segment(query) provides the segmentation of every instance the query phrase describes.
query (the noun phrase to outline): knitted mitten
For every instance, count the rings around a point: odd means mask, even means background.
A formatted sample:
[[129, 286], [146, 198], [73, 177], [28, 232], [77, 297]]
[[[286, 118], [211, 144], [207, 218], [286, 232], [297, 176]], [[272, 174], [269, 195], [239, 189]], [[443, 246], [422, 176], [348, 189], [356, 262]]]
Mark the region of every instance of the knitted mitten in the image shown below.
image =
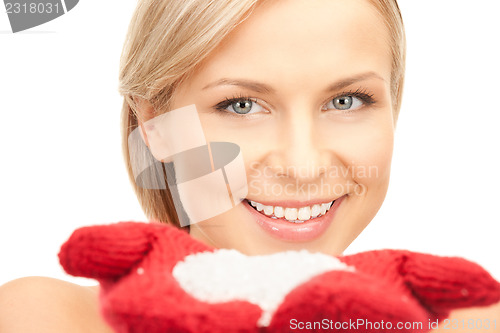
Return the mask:
[[[379, 332], [392, 331], [399, 327], [398, 332], [429, 332], [431, 321], [445, 319], [453, 309], [490, 305], [500, 301], [500, 284], [478, 265], [461, 258], [453, 257], [442, 257], [400, 250], [378, 250], [338, 258], [343, 262], [356, 268], [354, 272], [344, 271], [331, 271], [317, 276], [290, 292], [275, 313], [269, 329], [278, 332], [280, 328], [290, 324], [290, 318], [302, 323], [320, 322], [327, 317], [329, 327], [334, 328], [344, 323], [343, 329], [347, 332]], [[311, 332], [317, 331], [304, 329], [300, 331]]]
[[[215, 303], [202, 302], [184, 290], [172, 274], [174, 267], [188, 255], [203, 252], [214, 253], [218, 251], [193, 239], [187, 233], [172, 226], [149, 223], [122, 222], [110, 225], [86, 227], [76, 230], [62, 247], [59, 256], [61, 264], [69, 274], [97, 279], [101, 285], [100, 300], [101, 312], [109, 324], [118, 332], [212, 332], [286, 332], [291, 330], [294, 323], [319, 322], [341, 331], [382, 332], [380, 324], [391, 325], [392, 330], [400, 323], [419, 322], [423, 325], [397, 331], [416, 332], [429, 332], [429, 320], [445, 318], [452, 309], [489, 305], [500, 301], [500, 285], [480, 266], [460, 258], [449, 258], [396, 250], [372, 251], [338, 258], [351, 269], [345, 270], [333, 270], [317, 275], [289, 292], [273, 314], [268, 326], [259, 327], [258, 323], [263, 311], [259, 306], [243, 300]], [[334, 324], [351, 322], [362, 327], [344, 326], [339, 329]], [[300, 330], [307, 332], [324, 331], [325, 327], [316, 327]]]

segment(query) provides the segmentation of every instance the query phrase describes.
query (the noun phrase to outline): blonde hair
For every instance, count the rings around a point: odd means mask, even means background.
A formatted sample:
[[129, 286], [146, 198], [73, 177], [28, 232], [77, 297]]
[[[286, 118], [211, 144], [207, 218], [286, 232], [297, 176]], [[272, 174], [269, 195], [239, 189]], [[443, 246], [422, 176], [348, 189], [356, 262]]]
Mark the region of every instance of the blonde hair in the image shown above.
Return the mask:
[[[124, 156], [129, 175], [140, 203], [146, 215], [152, 220], [169, 223], [179, 226], [179, 220], [173, 203], [172, 196], [168, 189], [148, 189], [138, 186], [135, 181], [130, 160], [131, 154], [128, 143], [129, 134], [139, 126], [137, 108], [138, 100], [143, 99], [152, 104], [154, 110], [168, 111], [171, 98], [176, 88], [219, 44], [234, 28], [248, 17], [259, 0], [140, 0], [130, 24], [120, 63], [119, 90], [124, 97], [122, 112], [122, 140]], [[403, 22], [396, 0], [367, 0], [372, 3], [384, 19], [389, 35], [392, 55], [391, 92], [395, 122], [400, 110], [404, 77], [406, 46]], [[134, 151], [133, 157], [138, 158], [135, 154], [141, 154], [140, 158], [145, 158], [146, 151]]]

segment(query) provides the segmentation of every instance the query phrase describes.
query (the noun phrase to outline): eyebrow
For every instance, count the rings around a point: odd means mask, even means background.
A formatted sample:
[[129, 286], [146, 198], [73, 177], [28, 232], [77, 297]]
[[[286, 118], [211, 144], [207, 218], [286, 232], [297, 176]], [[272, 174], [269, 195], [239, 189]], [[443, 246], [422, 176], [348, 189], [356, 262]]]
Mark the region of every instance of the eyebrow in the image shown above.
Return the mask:
[[209, 84], [203, 88], [203, 90], [213, 88], [219, 86], [231, 85], [235, 86], [239, 86], [259, 93], [270, 94], [274, 93], [275, 89], [270, 86], [266, 84], [255, 81], [240, 79], [235, 79], [223, 78]]
[[329, 85], [326, 89], [327, 92], [332, 91], [336, 91], [341, 90], [355, 83], [373, 78], [381, 80], [385, 82], [386, 80], [381, 76], [375, 72], [365, 72], [367, 73], [362, 73], [351, 77], [339, 80]]
[[[201, 89], [204, 90], [220, 86], [237, 86], [245, 88], [254, 91], [258, 93], [269, 94], [275, 93], [275, 89], [268, 85], [260, 82], [249, 80], [241, 79], [237, 79], [223, 78], [208, 84]], [[386, 80], [375, 72], [366, 72], [353, 76], [343, 79], [337, 81], [329, 85], [326, 89], [327, 92], [332, 91], [340, 90], [357, 82], [369, 79], [374, 78], [384, 81]]]

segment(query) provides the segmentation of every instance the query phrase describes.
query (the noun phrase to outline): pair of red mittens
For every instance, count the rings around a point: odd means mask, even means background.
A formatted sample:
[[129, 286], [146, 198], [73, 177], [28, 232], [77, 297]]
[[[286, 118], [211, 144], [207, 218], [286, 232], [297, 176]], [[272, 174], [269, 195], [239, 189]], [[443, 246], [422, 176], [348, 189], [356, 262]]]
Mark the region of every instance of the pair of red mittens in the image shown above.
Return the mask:
[[[101, 284], [100, 304], [103, 317], [118, 332], [190, 332], [194, 333], [241, 332], [287, 332], [299, 329], [305, 332], [318, 332], [327, 330], [350, 331], [377, 332], [394, 330], [406, 332], [426, 332], [430, 330], [429, 321], [446, 318], [453, 309], [489, 305], [500, 301], [500, 284], [478, 265], [460, 258], [440, 257], [406, 251], [391, 250], [371, 251], [337, 258], [350, 269], [336, 269], [321, 273], [300, 284], [287, 294], [272, 314], [270, 322], [265, 326], [258, 325], [264, 311], [257, 305], [241, 299], [217, 303], [202, 301], [183, 289], [172, 273], [175, 266], [189, 256], [204, 252], [215, 254], [219, 251], [193, 239], [187, 233], [172, 226], [154, 223], [121, 222], [116, 224], [86, 227], [76, 230], [62, 247], [59, 256], [62, 266], [71, 275], [96, 279]], [[231, 268], [220, 265], [207, 274]]]

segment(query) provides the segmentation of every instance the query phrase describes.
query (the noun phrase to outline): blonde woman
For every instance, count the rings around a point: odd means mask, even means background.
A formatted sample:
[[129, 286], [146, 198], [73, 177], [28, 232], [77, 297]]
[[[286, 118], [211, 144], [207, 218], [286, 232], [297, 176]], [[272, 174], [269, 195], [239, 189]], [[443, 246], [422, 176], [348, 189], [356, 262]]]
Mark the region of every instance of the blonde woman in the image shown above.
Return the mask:
[[[380, 208], [388, 187], [395, 129], [401, 104], [405, 64], [405, 34], [396, 0], [230, 1], [207, 1], [140, 0], [131, 24], [121, 63], [120, 90], [124, 97], [123, 132], [125, 159], [141, 205], [150, 219], [181, 226], [170, 191], [138, 187], [133, 171], [134, 155], [129, 152], [128, 139], [133, 130], [169, 111], [195, 104], [207, 141], [233, 142], [239, 146], [244, 157], [249, 192], [239, 205], [224, 213], [189, 226], [191, 236], [215, 247], [233, 248], [250, 255], [303, 248], [335, 255], [341, 254], [369, 223]], [[2, 287], [0, 294], [0, 328], [2, 332], [106, 332], [110, 330], [98, 314], [97, 290], [50, 279], [33, 278], [14, 281]], [[486, 309], [468, 309], [452, 314], [457, 318], [500, 318], [499, 306]]]

